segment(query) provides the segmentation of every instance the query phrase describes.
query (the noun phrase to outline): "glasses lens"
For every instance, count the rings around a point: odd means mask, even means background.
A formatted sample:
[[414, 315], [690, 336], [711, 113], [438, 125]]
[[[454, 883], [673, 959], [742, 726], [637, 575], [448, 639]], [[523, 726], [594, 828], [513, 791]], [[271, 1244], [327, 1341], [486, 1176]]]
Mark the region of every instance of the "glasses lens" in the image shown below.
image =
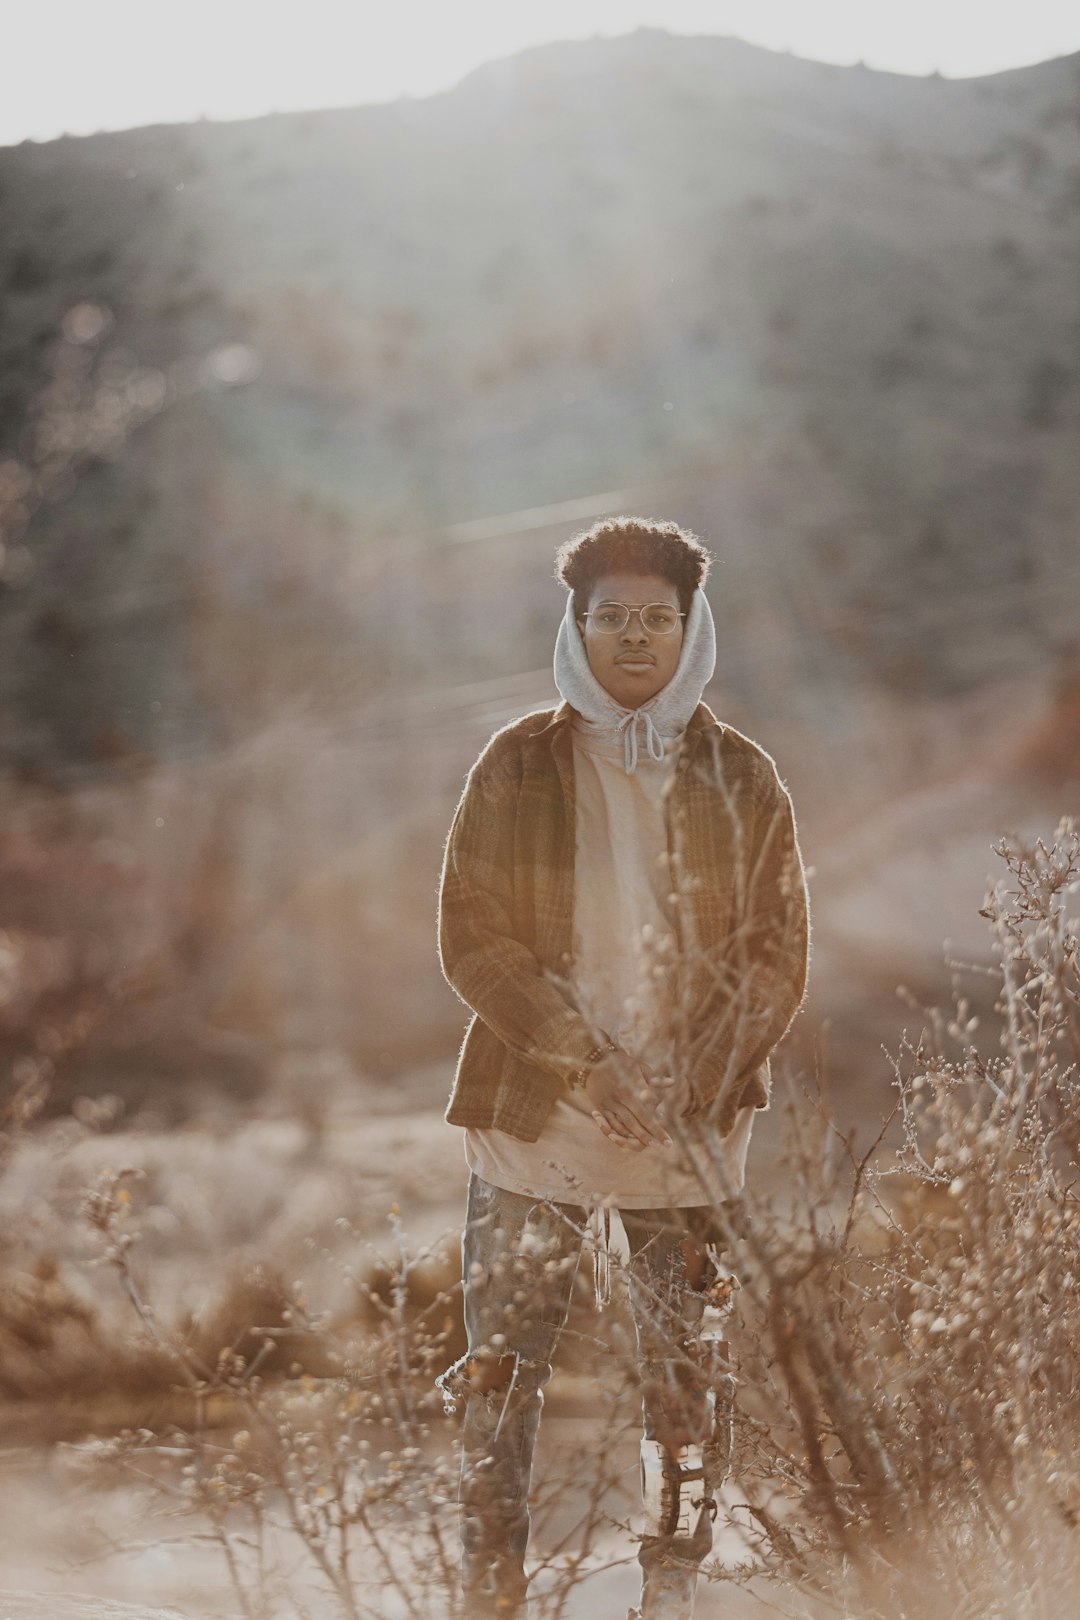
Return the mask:
[[591, 616], [594, 628], [603, 633], [613, 633], [621, 630], [628, 621], [629, 615], [628, 610], [622, 605], [616, 603], [600, 604], [597, 609], [593, 610]]
[[642, 611], [641, 618], [645, 629], [651, 633], [664, 634], [672, 632], [678, 623], [679, 617], [677, 610], [664, 604], [653, 604], [648, 606]]

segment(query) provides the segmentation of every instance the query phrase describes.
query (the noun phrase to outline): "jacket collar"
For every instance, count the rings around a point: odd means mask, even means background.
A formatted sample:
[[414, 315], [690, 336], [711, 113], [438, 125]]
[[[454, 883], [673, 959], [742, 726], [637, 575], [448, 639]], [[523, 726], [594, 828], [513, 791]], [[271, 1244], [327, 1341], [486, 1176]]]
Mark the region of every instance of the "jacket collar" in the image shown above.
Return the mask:
[[[550, 718], [542, 725], [528, 734], [533, 737], [542, 736], [567, 724], [575, 712], [569, 702], [564, 699], [550, 713]], [[721, 727], [719, 720], [704, 701], [700, 701], [687, 724], [687, 732], [696, 736], [711, 727]]]
[[540, 736], [556, 727], [560, 726], [569, 720], [574, 711], [568, 701], [562, 700], [552, 711], [541, 711], [541, 713], [551, 713], [548, 721], [537, 729], [529, 732], [530, 736]]

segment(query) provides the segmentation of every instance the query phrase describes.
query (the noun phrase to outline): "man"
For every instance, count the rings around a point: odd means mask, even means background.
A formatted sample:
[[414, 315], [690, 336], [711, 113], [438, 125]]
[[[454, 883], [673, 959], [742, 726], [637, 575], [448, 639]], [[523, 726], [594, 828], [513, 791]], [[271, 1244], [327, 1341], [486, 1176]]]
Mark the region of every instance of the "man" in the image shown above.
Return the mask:
[[790, 799], [767, 752], [713, 715], [700, 696], [715, 667], [715, 628], [703, 588], [711, 558], [695, 537], [673, 523], [624, 517], [600, 522], [559, 549], [555, 576], [570, 590], [554, 656], [560, 706], [532, 713], [496, 732], [471, 769], [447, 839], [440, 892], [439, 949], [444, 976], [471, 1011], [446, 1118], [464, 1129], [470, 1185], [462, 1252], [468, 1353], [438, 1381], [449, 1402], [465, 1401], [462, 1480], [462, 1585], [475, 1615], [523, 1615], [532, 1455], [555, 1343], [569, 1306], [585, 1220], [616, 1205], [626, 1233], [644, 1402], [641, 1620], [689, 1620], [699, 1564], [711, 1548], [715, 1495], [729, 1464], [732, 1384], [717, 1314], [730, 1289], [715, 1211], [718, 1198], [738, 1196], [755, 1109], [769, 1105], [770, 1055], [804, 1000], [809, 956], [809, 903]]

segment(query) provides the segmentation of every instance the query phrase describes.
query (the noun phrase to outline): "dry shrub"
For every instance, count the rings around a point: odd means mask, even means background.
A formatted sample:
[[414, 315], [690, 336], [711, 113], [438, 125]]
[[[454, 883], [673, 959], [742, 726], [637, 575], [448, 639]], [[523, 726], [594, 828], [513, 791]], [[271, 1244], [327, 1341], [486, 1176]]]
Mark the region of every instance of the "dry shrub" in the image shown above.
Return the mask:
[[461, 1276], [460, 1243], [456, 1237], [435, 1242], [411, 1264], [403, 1264], [400, 1250], [396, 1257], [379, 1256], [356, 1281], [357, 1304], [360, 1320], [376, 1333], [383, 1333], [388, 1322], [394, 1322], [396, 1308], [404, 1309], [415, 1348], [420, 1352], [419, 1372], [427, 1373], [434, 1353], [457, 1357], [465, 1348], [461, 1303]]
[[[978, 1027], [961, 995], [948, 1013], [927, 1010], [923, 1030], [894, 1059], [896, 1106], [873, 1144], [859, 1155], [816, 1097], [791, 1084], [784, 1105], [789, 1175], [782, 1196], [731, 1195], [714, 1142], [674, 1122], [710, 1196], [741, 1282], [733, 1341], [738, 1377], [737, 1454], [720, 1521], [743, 1545], [741, 1559], [710, 1560], [704, 1573], [788, 1614], [910, 1620], [949, 1611], [968, 1620], [1067, 1613], [1080, 1570], [1074, 1527], [1080, 1514], [1080, 1428], [1074, 1369], [1080, 1333], [1077, 1081], [1080, 1074], [1080, 983], [1076, 922], [1066, 914], [1080, 877], [1080, 837], [1067, 819], [1051, 843], [998, 845], [1007, 873], [986, 900], [1001, 1023], [996, 1052], [980, 1052], [972, 1039]], [[454, 1429], [431, 1388], [432, 1372], [453, 1359], [460, 1314], [455, 1265], [437, 1249], [411, 1253], [399, 1226], [396, 1255], [356, 1281], [363, 1310], [336, 1319], [308, 1311], [293, 1289], [284, 1311], [276, 1287], [250, 1306], [263, 1321], [232, 1317], [212, 1358], [165, 1329], [131, 1273], [130, 1250], [137, 1237], [119, 1178], [91, 1193], [85, 1209], [146, 1332], [190, 1391], [194, 1421], [162, 1431], [123, 1431], [112, 1444], [72, 1453], [158, 1471], [170, 1491], [179, 1468], [183, 1497], [200, 1531], [209, 1523], [229, 1568], [238, 1614], [268, 1617], [296, 1550], [304, 1552], [325, 1615], [457, 1617]], [[608, 1331], [609, 1366], [572, 1480], [578, 1523], [561, 1523], [547, 1531], [539, 1512], [534, 1561], [551, 1578], [536, 1613], [557, 1620], [574, 1589], [603, 1566], [604, 1534], [621, 1523], [630, 1556], [633, 1527], [615, 1512], [614, 1442], [632, 1383], [632, 1350]], [[284, 1380], [265, 1376], [286, 1340], [322, 1357], [327, 1376], [312, 1377], [297, 1359]]]
[[[40, 1428], [43, 1407], [49, 1414], [48, 1433], [64, 1432], [75, 1409], [83, 1426], [93, 1423], [95, 1414], [116, 1421], [116, 1391], [119, 1384], [133, 1406], [168, 1389], [171, 1371], [167, 1358], [159, 1349], [142, 1344], [116, 1344], [102, 1324], [101, 1314], [81, 1290], [73, 1287], [55, 1253], [40, 1251], [28, 1262], [21, 1252], [20, 1235], [12, 1230], [0, 1240], [0, 1399], [34, 1407], [25, 1424], [7, 1421], [8, 1435]], [[0, 1105], [0, 1169], [11, 1163], [33, 1122], [41, 1115], [48, 1097], [52, 1066], [49, 1059], [24, 1058], [15, 1063], [11, 1093]]]
[[[212, 1359], [164, 1324], [133, 1270], [131, 1256], [139, 1237], [122, 1173], [103, 1176], [87, 1196], [83, 1212], [102, 1240], [102, 1256], [114, 1270], [148, 1337], [172, 1362], [175, 1380], [187, 1387], [194, 1417], [185, 1424], [122, 1430], [110, 1441], [87, 1442], [65, 1448], [75, 1464], [128, 1468], [144, 1482], [154, 1476], [176, 1510], [176, 1487], [200, 1537], [210, 1533], [224, 1555], [237, 1612], [251, 1620], [274, 1614], [283, 1589], [297, 1592], [297, 1550], [304, 1556], [313, 1611], [358, 1620], [387, 1615], [387, 1594], [405, 1596], [403, 1614], [456, 1615], [453, 1529], [454, 1477], [444, 1446], [432, 1436], [442, 1408], [433, 1386], [433, 1368], [447, 1359], [453, 1292], [436, 1286], [445, 1262], [431, 1249], [411, 1254], [396, 1216], [397, 1255], [388, 1268], [373, 1259], [362, 1284], [367, 1312], [338, 1317], [310, 1310], [295, 1284], [283, 1299], [268, 1274], [247, 1302], [257, 1314], [235, 1335], [247, 1348], [221, 1347]], [[301, 1346], [305, 1361], [290, 1361], [286, 1378], [267, 1376], [289, 1346]], [[315, 1361], [327, 1370], [321, 1377], [304, 1369]]]
[[[62, 1401], [69, 1412], [74, 1405], [81, 1410], [83, 1424], [89, 1422], [94, 1406], [112, 1396], [119, 1385], [134, 1406], [146, 1395], [158, 1395], [172, 1383], [169, 1360], [160, 1352], [141, 1344], [124, 1351], [102, 1334], [99, 1313], [68, 1285], [52, 1256], [39, 1256], [31, 1271], [18, 1271], [6, 1277], [0, 1303], [0, 1400], [21, 1402]], [[109, 1400], [114, 1420], [116, 1404]]]
[[887, 1128], [861, 1158], [824, 1114], [793, 1094], [788, 1109], [791, 1190], [782, 1204], [747, 1198], [730, 1226], [743, 1288], [741, 1455], [737, 1475], [747, 1567], [713, 1574], [746, 1581], [765, 1571], [799, 1594], [809, 1615], [844, 1610], [869, 1620], [949, 1612], [971, 1617], [1063, 1613], [1080, 1572], [1080, 1552], [1072, 1532], [1080, 1507], [1080, 1415], [1074, 1370], [1080, 1339], [1080, 1231], [1076, 1111], [1080, 1073], [1080, 988], [1076, 923], [1065, 911], [1080, 876], [1080, 838], [1067, 818], [1050, 846], [1002, 842], [996, 849], [1008, 868], [984, 906], [997, 962], [1000, 1051], [990, 1056], [970, 1043], [976, 1026], [962, 997], [948, 1016], [931, 1010], [919, 1040], [904, 1043], [895, 1067], [894, 1147]]
[[257, 1359], [265, 1375], [282, 1374], [299, 1363], [307, 1374], [322, 1376], [333, 1374], [320, 1336], [295, 1324], [295, 1295], [277, 1266], [262, 1262], [247, 1266], [230, 1266], [211, 1311], [207, 1315], [189, 1316], [178, 1325], [177, 1336], [194, 1363], [214, 1366], [229, 1360], [250, 1366]]

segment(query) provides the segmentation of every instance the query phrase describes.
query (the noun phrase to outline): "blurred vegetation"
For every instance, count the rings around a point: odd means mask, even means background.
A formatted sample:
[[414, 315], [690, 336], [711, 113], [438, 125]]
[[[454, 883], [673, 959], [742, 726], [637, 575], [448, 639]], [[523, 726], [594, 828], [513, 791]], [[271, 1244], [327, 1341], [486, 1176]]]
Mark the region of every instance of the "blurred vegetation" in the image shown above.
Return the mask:
[[[1076, 1579], [1077, 1441], [1077, 1090], [1080, 1068], [1080, 832], [1066, 817], [1051, 841], [1000, 843], [1004, 873], [984, 900], [1001, 1034], [989, 1045], [962, 991], [902, 1040], [895, 1060], [895, 1106], [863, 1147], [833, 1120], [820, 1090], [792, 1076], [785, 1095], [785, 1176], [768, 1187], [754, 1177], [733, 1203], [707, 1133], [686, 1138], [714, 1202], [739, 1279], [730, 1337], [738, 1383], [736, 1460], [707, 1574], [739, 1615], [780, 1604], [821, 1620], [837, 1605], [875, 1620], [935, 1612], [943, 1599], [971, 1620], [1065, 1612]], [[455, 1246], [410, 1244], [395, 1205], [380, 1253], [363, 1237], [370, 1224], [342, 1210], [320, 1230], [294, 1224], [287, 1254], [256, 1238], [250, 1265], [238, 1269], [215, 1206], [227, 1196], [210, 1135], [192, 1137], [200, 1193], [175, 1231], [190, 1268], [208, 1217], [220, 1236], [212, 1261], [196, 1260], [213, 1295], [194, 1319], [174, 1306], [177, 1287], [153, 1174], [122, 1167], [139, 1139], [117, 1139], [89, 1184], [87, 1149], [107, 1121], [82, 1111], [46, 1151], [68, 1155], [83, 1179], [6, 1243], [0, 1292], [6, 1431], [26, 1432], [19, 1410], [46, 1421], [75, 1474], [124, 1479], [179, 1505], [194, 1537], [211, 1536], [241, 1614], [271, 1616], [298, 1553], [339, 1614], [358, 1620], [400, 1602], [414, 1615], [455, 1615], [455, 1419], [442, 1412], [433, 1378], [462, 1348]], [[553, 1409], [580, 1410], [578, 1449], [537, 1482], [535, 1554], [538, 1612], [552, 1620], [611, 1565], [610, 1528], [622, 1525], [631, 1559], [637, 1510], [620, 1483], [640, 1414], [624, 1273], [616, 1262], [615, 1309], [597, 1321], [578, 1300], [550, 1394]], [[31, 1126], [40, 1089], [26, 1085], [6, 1120], [0, 1198], [7, 1201], [35, 1150]], [[111, 1271], [128, 1326], [98, 1285], [91, 1305], [78, 1277], [87, 1264]], [[184, 1183], [175, 1141], [168, 1170], [178, 1194]], [[240, 1177], [241, 1196], [255, 1197], [257, 1180]], [[72, 1249], [80, 1216], [89, 1244]]]
[[[848, 914], [891, 914], [896, 863], [922, 863], [906, 887], [965, 910], [991, 835], [1016, 800], [1034, 817], [1080, 778], [1080, 747], [1064, 691], [1075, 669], [1076, 262], [1080, 250], [1076, 57], [975, 81], [914, 80], [656, 31], [532, 51], [486, 66], [446, 95], [382, 106], [115, 133], [0, 151], [0, 923], [15, 956], [51, 962], [50, 998], [4, 1007], [11, 1055], [78, 990], [138, 963], [160, 986], [86, 1045], [53, 1095], [121, 1092], [131, 1109], [161, 1074], [154, 1106], [183, 1112], [184, 1077], [252, 1097], [285, 1047], [341, 1049], [360, 1071], [389, 1079], [455, 1050], [459, 1009], [438, 975], [432, 901], [445, 829], [467, 767], [496, 725], [553, 700], [551, 556], [570, 527], [613, 507], [677, 516], [709, 540], [722, 645], [714, 709], [762, 742], [791, 784], [813, 861], [828, 875], [819, 901], [818, 1016], [859, 1031], [835, 1056], [853, 1081], [900, 979], [931, 989], [945, 911], [852, 940]], [[944, 802], [931, 838], [883, 848], [875, 861], [845, 864], [841, 822], [874, 826], [914, 792]], [[959, 781], [982, 782], [986, 815], [947, 811]]]

